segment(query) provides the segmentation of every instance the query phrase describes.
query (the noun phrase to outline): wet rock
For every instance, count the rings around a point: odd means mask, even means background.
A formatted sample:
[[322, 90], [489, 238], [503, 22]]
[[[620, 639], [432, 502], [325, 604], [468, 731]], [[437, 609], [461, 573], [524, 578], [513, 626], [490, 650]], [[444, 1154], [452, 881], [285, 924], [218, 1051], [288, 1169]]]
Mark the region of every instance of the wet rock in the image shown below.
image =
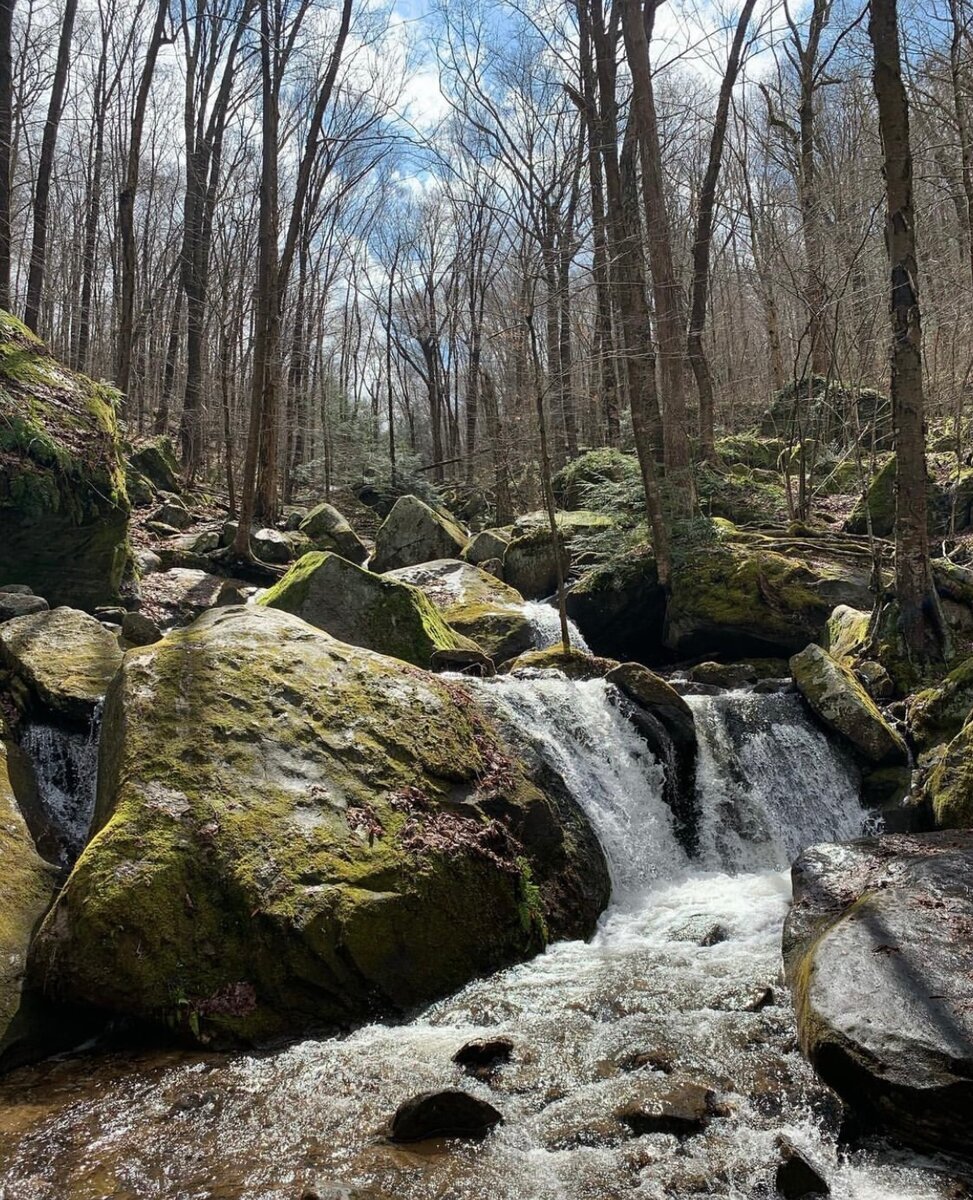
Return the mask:
[[503, 1037], [488, 1039], [478, 1039], [467, 1043], [456, 1052], [452, 1061], [462, 1067], [469, 1074], [479, 1078], [487, 1078], [500, 1066], [510, 1061], [514, 1050], [514, 1044], [511, 1039]]
[[335, 639], [288, 613], [252, 605], [214, 610], [150, 647], [130, 651], [106, 698], [101, 737], [102, 757], [93, 833], [34, 943], [31, 971], [53, 1001], [84, 1005], [196, 1040], [244, 1043], [358, 1021], [379, 1012], [402, 1012], [540, 950], [549, 939], [588, 936], [610, 893], [603, 853], [576, 805], [560, 792], [538, 788], [522, 761], [462, 686]]
[[10, 592], [0, 592], [0, 622], [8, 621], [14, 618], [48, 610], [49, 606], [47, 601], [40, 597], [29, 594]]
[[52, 715], [71, 722], [87, 722], [121, 664], [122, 654], [116, 638], [92, 616], [74, 609], [61, 607], [15, 618], [0, 625], [0, 662], [11, 674], [11, 692], [22, 711]]
[[311, 549], [332, 552], [357, 565], [363, 565], [368, 557], [368, 548], [342, 514], [329, 503], [321, 503], [307, 514], [297, 527], [309, 540]]
[[565, 652], [560, 642], [544, 649], [525, 652], [501, 666], [501, 673], [512, 674], [530, 673], [536, 671], [557, 670], [570, 679], [587, 680], [602, 678], [613, 668], [618, 665], [611, 660], [603, 659], [573, 648]]
[[615, 1117], [630, 1129], [635, 1136], [650, 1134], [669, 1134], [681, 1139], [697, 1135], [705, 1129], [714, 1113], [715, 1095], [710, 1088], [691, 1081], [679, 1081], [655, 1088], [615, 1110]]
[[617, 1064], [619, 1070], [625, 1072], [631, 1072], [645, 1069], [669, 1075], [675, 1069], [676, 1059], [672, 1051], [665, 1049], [651, 1049], [631, 1053], [620, 1059]]
[[143, 646], [152, 644], [160, 639], [162, 635], [158, 625], [140, 612], [128, 612], [123, 619], [121, 629], [124, 640], [130, 646]]
[[666, 606], [666, 594], [659, 584], [655, 560], [651, 553], [642, 552], [594, 569], [586, 574], [569, 590], [566, 601], [568, 615], [575, 621], [593, 652], [625, 661], [632, 660], [643, 662], [657, 661], [663, 652], [662, 635]]
[[973, 831], [919, 835], [891, 835], [839, 845], [821, 845], [804, 852], [793, 867], [794, 901], [784, 932], [785, 963], [794, 998], [801, 1048], [822, 1077], [850, 1106], [911, 1144], [968, 1154], [973, 1101]]
[[629, 1132], [616, 1117], [600, 1117], [582, 1114], [551, 1122], [544, 1135], [544, 1145], [551, 1151], [566, 1151], [581, 1148], [611, 1147], [618, 1145]]
[[421, 1093], [402, 1103], [392, 1118], [390, 1136], [392, 1141], [405, 1143], [440, 1137], [460, 1138], [466, 1140], [483, 1140], [503, 1119], [502, 1114], [489, 1103], [458, 1089], [439, 1090]]
[[407, 494], [398, 499], [377, 532], [375, 542], [375, 550], [370, 564], [372, 571], [381, 572], [446, 558], [459, 558], [469, 540], [467, 532], [451, 519], [439, 514], [417, 497]]
[[757, 991], [744, 1006], [744, 1011], [754, 1013], [763, 1011], [766, 1008], [774, 1006], [776, 1002], [776, 996], [773, 988], [768, 986]]
[[939, 828], [969, 828], [973, 823], [973, 716], [950, 742], [926, 780], [924, 792], [933, 812], [936, 824]]
[[825, 726], [841, 736], [861, 755], [876, 766], [908, 763], [908, 751], [902, 738], [889, 724], [868, 695], [849, 670], [837, 662], [819, 646], [813, 644], [791, 658], [791, 667], [796, 685], [814, 714]]
[[775, 1187], [780, 1196], [785, 1200], [804, 1200], [805, 1197], [830, 1195], [830, 1188], [821, 1170], [786, 1137], [781, 1137], [778, 1143], [782, 1158], [775, 1175]]
[[464, 665], [464, 654], [484, 666], [486, 658], [476, 643], [452, 630], [422, 590], [391, 576], [374, 574], [333, 553], [313, 552], [303, 556], [280, 581], [260, 598], [259, 605], [290, 612], [342, 641], [428, 668], [437, 654], [437, 666]]

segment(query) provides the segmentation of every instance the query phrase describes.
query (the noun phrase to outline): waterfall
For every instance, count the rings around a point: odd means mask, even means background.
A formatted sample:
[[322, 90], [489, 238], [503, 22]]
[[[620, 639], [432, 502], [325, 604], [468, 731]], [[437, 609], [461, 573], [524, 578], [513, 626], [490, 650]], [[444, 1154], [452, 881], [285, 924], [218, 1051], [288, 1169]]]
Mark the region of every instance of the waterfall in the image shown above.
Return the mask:
[[[522, 611], [533, 629], [535, 649], [544, 649], [559, 644], [561, 640], [560, 616], [557, 607], [545, 602], [533, 601], [525, 601], [522, 607]], [[588, 653], [589, 648], [580, 631], [573, 621], [568, 618], [568, 626], [572, 648]]]
[[28, 721], [21, 730], [19, 743], [32, 768], [37, 812], [29, 815], [39, 847], [46, 856], [66, 866], [75, 860], [86, 842], [94, 811], [97, 779], [98, 748], [101, 722], [101, 703], [94, 711], [87, 729], [71, 729], [47, 723]]

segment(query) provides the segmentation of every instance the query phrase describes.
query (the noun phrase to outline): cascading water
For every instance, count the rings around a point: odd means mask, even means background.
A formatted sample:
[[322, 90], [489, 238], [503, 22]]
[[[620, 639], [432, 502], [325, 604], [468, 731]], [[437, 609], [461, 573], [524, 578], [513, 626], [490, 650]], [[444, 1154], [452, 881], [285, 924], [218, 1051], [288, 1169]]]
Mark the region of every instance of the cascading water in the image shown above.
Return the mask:
[[[532, 961], [477, 981], [402, 1025], [373, 1024], [342, 1038], [305, 1041], [275, 1052], [222, 1058], [163, 1056], [45, 1064], [0, 1091], [0, 1193], [14, 1200], [141, 1198], [288, 1200], [311, 1193], [325, 1200], [608, 1200], [679, 1197], [744, 1200], [770, 1196], [783, 1133], [823, 1164], [836, 1200], [930, 1200], [959, 1195], [948, 1163], [894, 1154], [880, 1144], [842, 1157], [837, 1149], [835, 1104], [796, 1050], [792, 1012], [780, 981], [780, 932], [790, 895], [785, 861], [805, 841], [854, 835], [863, 825], [853, 772], [790, 697], [730, 695], [692, 700], [700, 739], [698, 786], [701, 859], [690, 861], [675, 839], [658, 765], [626, 718], [615, 690], [604, 683], [503, 677], [475, 684], [488, 708], [562, 776], [593, 822], [612, 867], [614, 898], [592, 941], [558, 943]], [[460, 1086], [500, 1108], [505, 1120], [482, 1145], [418, 1149], [391, 1146], [382, 1136], [383, 1124], [401, 1101], [421, 1090]], [[691, 1083], [711, 1089], [712, 1104], [694, 1137], [632, 1133], [615, 1114], [661, 1096], [680, 1096]], [[510, 1036], [514, 1058], [489, 1083], [464, 1076], [451, 1057], [471, 1037]]]
[[[533, 631], [535, 649], [543, 649], [557, 645], [561, 640], [560, 616], [557, 608], [548, 603], [539, 601], [525, 601], [521, 608]], [[589, 648], [580, 631], [573, 621], [567, 619], [572, 648], [588, 653]]]

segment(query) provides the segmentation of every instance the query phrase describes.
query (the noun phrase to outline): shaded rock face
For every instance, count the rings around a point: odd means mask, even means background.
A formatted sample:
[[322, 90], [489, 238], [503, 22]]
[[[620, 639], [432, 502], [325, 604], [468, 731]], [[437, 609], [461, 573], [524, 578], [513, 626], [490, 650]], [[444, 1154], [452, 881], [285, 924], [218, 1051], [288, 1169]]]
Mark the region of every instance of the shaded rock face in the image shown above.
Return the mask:
[[607, 869], [597, 841], [574, 805], [539, 790], [464, 689], [397, 661], [342, 644], [284, 611], [254, 606], [215, 610], [154, 646], [130, 652], [106, 699], [95, 831], [33, 945], [32, 975], [52, 999], [178, 1029], [191, 1038], [248, 1041], [355, 1021], [378, 1011], [402, 1011], [540, 949], [548, 938], [587, 936], [608, 897]]
[[297, 529], [309, 539], [313, 550], [333, 552], [358, 565], [364, 564], [368, 556], [368, 549], [341, 513], [329, 503], [321, 503], [314, 508], [299, 522]]
[[167, 437], [159, 437], [148, 440], [136, 447], [129, 456], [129, 463], [140, 475], [144, 476], [156, 490], [177, 494], [181, 491], [180, 471], [172, 441]]
[[908, 750], [902, 738], [889, 724], [863, 687], [847, 668], [838, 663], [819, 646], [812, 644], [789, 661], [796, 685], [813, 713], [825, 727], [836, 733], [873, 765], [882, 766], [909, 763]]
[[[871, 530], [874, 536], [889, 537], [893, 534], [895, 521], [895, 500], [896, 458], [893, 453], [886, 461], [872, 479], [864, 498], [859, 500], [846, 524], [847, 531], [857, 535], [868, 534], [870, 517]], [[930, 533], [945, 529], [946, 500], [940, 489], [929, 478], [927, 489]]]
[[926, 782], [925, 793], [931, 804], [937, 826], [944, 828], [973, 828], [973, 719], [971, 719], [947, 746], [940, 760], [931, 772]]
[[21, 1059], [39, 1033], [28, 1002], [22, 1005], [22, 994], [29, 943], [34, 931], [53, 900], [60, 872], [39, 857], [17, 803], [8, 769], [8, 745], [3, 739], [3, 728], [0, 722], [0, 1067], [6, 1067]]
[[511, 539], [509, 530], [488, 529], [475, 534], [471, 539], [463, 553], [464, 560], [479, 566], [486, 562], [493, 560], [502, 560], [507, 547]]
[[907, 722], [910, 734], [919, 748], [923, 750], [950, 740], [958, 733], [973, 712], [973, 657], [949, 673], [943, 681], [935, 687], [923, 690], [910, 697], [907, 708]]
[[118, 396], [112, 389], [68, 370], [52, 358], [42, 343], [11, 315], [0, 313], [0, 579], [21, 581], [54, 604], [89, 608], [116, 601], [128, 560], [128, 506], [115, 411]]
[[380, 572], [445, 558], [458, 558], [469, 540], [468, 535], [457, 523], [439, 514], [417, 497], [406, 495], [398, 499], [376, 534], [375, 551], [370, 565], [372, 570]]
[[404, 1102], [399, 1106], [391, 1122], [391, 1140], [406, 1143], [437, 1137], [460, 1138], [470, 1140], [481, 1140], [503, 1120], [502, 1114], [489, 1103], [458, 1089], [448, 1089], [443, 1091], [422, 1093]]
[[435, 655], [443, 666], [448, 665], [450, 653], [482, 655], [477, 644], [453, 631], [423, 592], [405, 582], [371, 573], [334, 554], [316, 552], [303, 556], [280, 581], [260, 599], [260, 605], [292, 613], [343, 642], [385, 654], [425, 668], [430, 666]]
[[417, 587], [432, 601], [450, 627], [459, 634], [471, 639], [498, 664], [531, 648], [534, 643], [533, 629], [523, 610], [523, 597], [513, 588], [508, 586], [489, 573], [471, 563], [455, 560], [441, 560], [389, 572], [386, 577]]
[[0, 662], [11, 675], [10, 689], [22, 711], [42, 714], [77, 723], [87, 722], [122, 662], [122, 653], [116, 637], [105, 629], [101, 622], [83, 612], [62, 607], [48, 612], [40, 612], [13, 619], [0, 625]]
[[616, 659], [655, 663], [663, 656], [662, 631], [666, 607], [665, 591], [659, 586], [655, 560], [651, 554], [643, 554], [592, 570], [568, 591], [566, 602], [568, 614], [577, 624], [589, 645], [595, 653]]
[[794, 901], [784, 934], [785, 966], [793, 991], [801, 1047], [820, 1075], [854, 1109], [909, 1143], [969, 1155], [973, 1100], [973, 832], [886, 837], [810, 848], [793, 866]]

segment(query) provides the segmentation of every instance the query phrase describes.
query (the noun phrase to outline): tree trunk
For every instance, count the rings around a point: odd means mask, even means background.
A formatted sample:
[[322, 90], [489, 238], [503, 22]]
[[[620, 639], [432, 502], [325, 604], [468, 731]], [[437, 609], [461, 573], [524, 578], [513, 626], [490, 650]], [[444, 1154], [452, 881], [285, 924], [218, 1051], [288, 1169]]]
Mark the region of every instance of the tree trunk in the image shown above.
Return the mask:
[[12, 28], [15, 0], [0, 0], [0, 308], [10, 310], [12, 305], [11, 290], [11, 198], [13, 142], [13, 87]]

